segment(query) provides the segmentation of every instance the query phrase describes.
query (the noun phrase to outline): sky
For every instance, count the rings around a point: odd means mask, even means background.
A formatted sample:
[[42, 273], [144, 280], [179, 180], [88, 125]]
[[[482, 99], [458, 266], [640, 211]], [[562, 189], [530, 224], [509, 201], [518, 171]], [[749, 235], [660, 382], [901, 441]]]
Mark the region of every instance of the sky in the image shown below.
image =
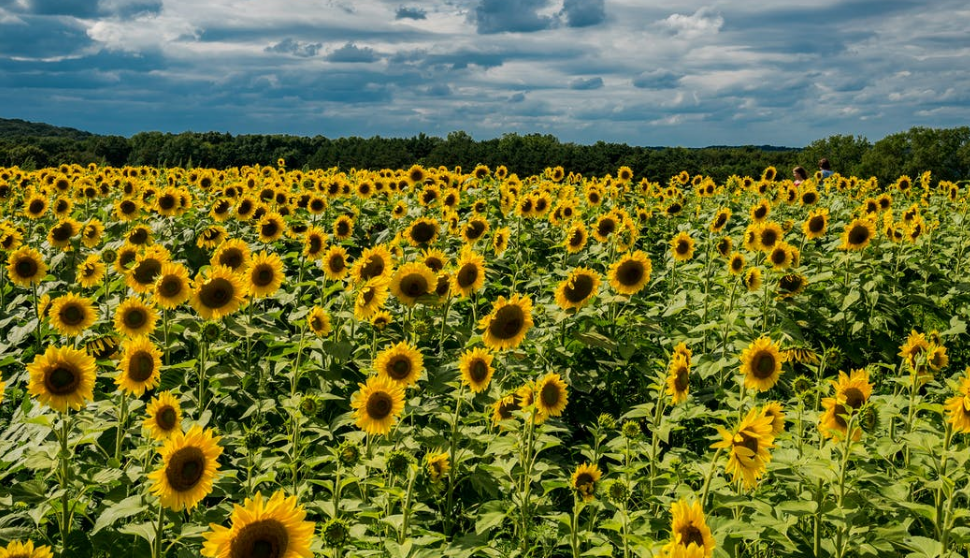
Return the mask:
[[798, 147], [835, 134], [863, 136], [872, 141], [918, 126], [943, 128], [970, 125], [970, 4], [965, 0], [681, 0], [675, 3], [646, 0], [133, 0], [0, 0], [0, 116], [125, 136], [151, 130], [372, 137], [441, 136], [462, 129], [480, 141], [508, 134], [551, 134], [566, 142], [591, 144], [602, 141], [644, 146], [772, 145]]

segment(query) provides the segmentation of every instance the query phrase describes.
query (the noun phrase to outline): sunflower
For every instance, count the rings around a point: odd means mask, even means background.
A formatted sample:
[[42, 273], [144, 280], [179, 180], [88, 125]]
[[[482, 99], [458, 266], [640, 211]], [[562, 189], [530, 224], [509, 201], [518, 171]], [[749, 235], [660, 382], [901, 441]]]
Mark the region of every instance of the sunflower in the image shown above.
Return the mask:
[[181, 433], [182, 410], [178, 400], [170, 391], [164, 391], [157, 394], [147, 406], [147, 417], [143, 423], [143, 427], [150, 430], [150, 434], [153, 439], [161, 441], [166, 440], [177, 432]]
[[327, 247], [328, 236], [323, 230], [315, 226], [311, 226], [306, 232], [303, 237], [303, 246], [302, 255], [313, 261], [321, 259]]
[[27, 287], [38, 284], [45, 276], [48, 268], [40, 253], [29, 247], [23, 246], [8, 255], [6, 268], [8, 276], [13, 283], [19, 286]]
[[841, 238], [842, 242], [838, 249], [843, 250], [851, 250], [855, 251], [865, 249], [876, 234], [875, 224], [871, 221], [867, 219], [854, 219], [844, 230]]
[[560, 283], [555, 293], [555, 300], [557, 305], [564, 310], [582, 308], [597, 294], [600, 284], [600, 275], [595, 271], [586, 267], [581, 267], [572, 271], [569, 276]]
[[349, 272], [347, 251], [342, 246], [332, 245], [323, 256], [322, 261], [322, 266], [326, 277], [332, 280], [342, 280]]
[[734, 482], [742, 481], [745, 488], [750, 490], [756, 486], [758, 481], [766, 471], [767, 465], [771, 458], [769, 451], [773, 446], [774, 437], [772, 433], [773, 417], [761, 413], [757, 408], [751, 408], [745, 418], [738, 425], [734, 432], [729, 431], [719, 426], [717, 428], [722, 438], [720, 442], [713, 444], [712, 448], [725, 449], [729, 451], [729, 459], [726, 472], [732, 474]]
[[700, 502], [695, 501], [692, 505], [682, 499], [672, 504], [671, 539], [663, 549], [667, 556], [671, 558], [683, 556], [693, 558], [712, 558], [716, 542], [709, 528]]
[[672, 254], [674, 260], [682, 262], [690, 260], [694, 254], [695, 242], [691, 236], [685, 231], [682, 231], [671, 240]]
[[254, 298], [261, 298], [273, 295], [280, 287], [284, 279], [283, 262], [277, 254], [265, 250], [253, 255], [246, 271], [246, 275], [248, 279], [248, 292]]
[[126, 276], [126, 284], [136, 292], [141, 294], [151, 292], [154, 288], [156, 280], [160, 274], [163, 265], [169, 261], [169, 255], [166, 249], [159, 246], [153, 246], [145, 249], [146, 251], [137, 257]]
[[69, 347], [59, 347], [49, 346], [43, 354], [38, 354], [27, 368], [29, 379], [28, 393], [37, 397], [40, 402], [64, 413], [68, 407], [78, 410], [89, 400], [93, 399], [96, 370], [95, 359], [83, 351]]
[[213, 431], [197, 425], [184, 434], [177, 431], [170, 436], [159, 450], [162, 466], [147, 476], [149, 480], [154, 481], [150, 491], [159, 497], [161, 505], [174, 511], [191, 510], [212, 491], [213, 483], [220, 465], [217, 460], [224, 450], [218, 443], [221, 438], [213, 436]]
[[448, 474], [451, 468], [449, 455], [446, 451], [439, 453], [429, 453], [426, 457], [426, 469], [432, 483], [437, 483]]
[[308, 314], [307, 317], [307, 324], [312, 332], [319, 337], [326, 337], [331, 333], [332, 329], [329, 315], [326, 310], [318, 306], [314, 306]]
[[806, 238], [810, 240], [819, 238], [823, 236], [827, 230], [829, 215], [828, 209], [822, 208], [811, 211], [802, 226], [802, 230]]
[[24, 210], [24, 215], [30, 219], [35, 220], [40, 218], [47, 212], [49, 205], [48, 198], [35, 192], [25, 199], [23, 204]]
[[358, 320], [368, 320], [376, 313], [383, 308], [388, 296], [389, 281], [383, 277], [376, 277], [367, 281], [358, 288], [355, 298], [354, 307], [354, 317]]
[[784, 431], [786, 418], [781, 404], [777, 402], [770, 402], [762, 408], [762, 414], [772, 418], [772, 436], [776, 437]]
[[140, 337], [136, 339], [130, 339], [123, 342], [123, 355], [120, 366], [121, 371], [114, 382], [122, 392], [139, 397], [143, 395], [146, 390], [155, 388], [160, 381], [161, 353], [147, 337]]
[[385, 246], [381, 245], [369, 248], [363, 250], [359, 258], [351, 270], [351, 274], [355, 282], [366, 281], [370, 279], [379, 277], [390, 278], [393, 272], [393, 257], [391, 253]]
[[558, 373], [549, 373], [536, 382], [534, 388], [534, 404], [536, 408], [538, 421], [543, 423], [547, 418], [561, 416], [568, 402], [568, 392], [567, 387]]
[[426, 265], [432, 271], [436, 273], [440, 272], [448, 263], [448, 258], [446, 254], [440, 250], [431, 248], [423, 250], [420, 261]]
[[103, 223], [97, 219], [93, 219], [83, 226], [81, 233], [82, 244], [88, 248], [93, 248], [99, 244], [105, 229]]
[[174, 309], [186, 301], [191, 295], [188, 270], [181, 263], [166, 262], [162, 267], [155, 282], [153, 299], [157, 305], [165, 309]]
[[757, 291], [761, 287], [762, 281], [760, 268], [757, 267], [753, 267], [748, 269], [743, 278], [743, 282], [748, 291], [751, 292]]
[[126, 275], [130, 272], [130, 267], [139, 255], [139, 246], [127, 243], [120, 247], [116, 252], [110, 249], [102, 252], [102, 257], [106, 263], [112, 263], [107, 260], [113, 255], [114, 257], [114, 265], [115, 269], [119, 274]]
[[47, 239], [51, 246], [55, 248], [69, 249], [71, 246], [71, 242], [74, 237], [80, 234], [81, 230], [81, 226], [79, 222], [71, 218], [66, 218], [61, 220], [50, 229], [47, 236]]
[[97, 254], [89, 254], [85, 260], [78, 265], [76, 272], [76, 279], [79, 285], [83, 288], [89, 288], [99, 284], [104, 277], [107, 267]]
[[948, 416], [947, 420], [952, 426], [954, 431], [960, 433], [970, 433], [970, 366], [965, 371], [955, 391], [955, 394], [947, 400], [944, 407]]
[[216, 248], [218, 246], [227, 239], [228, 235], [226, 228], [222, 226], [209, 226], [200, 233], [196, 241], [196, 245], [201, 248], [210, 249]]
[[486, 269], [484, 257], [474, 251], [468, 247], [464, 247], [456, 264], [456, 270], [452, 275], [452, 281], [453, 291], [459, 293], [461, 297], [469, 296], [474, 292], [480, 290], [484, 285]]
[[492, 424], [498, 426], [502, 421], [514, 418], [513, 412], [520, 410], [517, 397], [513, 392], [500, 398], [493, 403]]
[[345, 215], [341, 215], [333, 222], [332, 229], [334, 238], [338, 240], [346, 240], [352, 236], [354, 227], [354, 220], [349, 216]]
[[533, 323], [531, 314], [532, 302], [530, 298], [514, 293], [508, 301], [504, 296], [500, 296], [494, 305], [491, 313], [480, 320], [479, 327], [484, 330], [483, 341], [486, 346], [492, 349], [515, 348], [522, 342]]
[[759, 249], [767, 253], [771, 251], [778, 243], [783, 241], [784, 231], [782, 227], [777, 222], [771, 221], [757, 224], [757, 245]]
[[404, 236], [411, 245], [417, 247], [434, 243], [438, 235], [440, 225], [437, 220], [425, 217], [421, 217], [412, 222], [410, 226], [404, 231]]
[[280, 239], [286, 231], [286, 224], [282, 216], [276, 212], [271, 212], [262, 216], [257, 223], [257, 228], [260, 241], [267, 244], [272, 243]]
[[400, 267], [395, 273], [390, 285], [390, 290], [398, 300], [407, 306], [412, 306], [421, 298], [433, 293], [437, 284], [437, 280], [433, 271], [423, 263], [417, 262], [411, 262]]
[[252, 499], [246, 498], [242, 506], [234, 505], [228, 528], [210, 523], [210, 531], [205, 534], [201, 555], [212, 558], [227, 558], [265, 556], [276, 558], [307, 558], [313, 555], [310, 548], [316, 523], [305, 521], [306, 511], [298, 504], [296, 496], [287, 497], [280, 489], [266, 501], [260, 492]]
[[0, 558], [54, 558], [51, 547], [44, 545], [39, 545], [35, 547], [33, 541], [27, 540], [26, 542], [16, 541], [12, 541], [5, 547], [0, 547]]
[[675, 353], [672, 358], [668, 367], [667, 383], [667, 388], [666, 392], [672, 399], [673, 404], [678, 404], [686, 400], [689, 390], [690, 385], [689, 381], [690, 367], [690, 362], [683, 354]]
[[373, 376], [368, 379], [366, 384], [359, 384], [360, 390], [354, 393], [351, 400], [351, 406], [354, 410], [354, 414], [356, 425], [367, 433], [372, 435], [381, 434], [387, 435], [404, 407], [404, 388], [386, 377]]
[[129, 298], [120, 305], [115, 312], [114, 327], [117, 332], [131, 338], [148, 335], [154, 330], [157, 319], [157, 312], [153, 306], [146, 304], [137, 298]]
[[781, 376], [784, 358], [778, 346], [770, 338], [761, 337], [750, 344], [743, 352], [740, 358], [742, 363], [741, 372], [744, 376], [745, 387], [763, 392], [773, 387]]
[[[848, 430], [848, 423], [845, 417], [854, 415], [867, 403], [872, 392], [872, 387], [869, 382], [868, 371], [864, 369], [855, 369], [848, 375], [840, 370], [838, 380], [829, 380], [835, 392], [834, 397], [823, 398], [822, 402], [824, 411], [820, 419], [819, 429], [823, 437], [839, 439], [846, 435]], [[856, 442], [861, 436], [862, 432], [861, 428], [853, 428], [852, 439]]]
[[646, 253], [642, 251], [637, 251], [630, 254], [626, 254], [613, 263], [608, 272], [609, 285], [617, 292], [624, 295], [633, 295], [640, 291], [650, 281], [652, 270], [651, 261]]
[[459, 363], [459, 368], [462, 380], [473, 392], [478, 393], [485, 391], [488, 387], [494, 371], [492, 364], [494, 356], [486, 349], [482, 348], [476, 348], [465, 351], [460, 358]]
[[745, 257], [739, 252], [733, 252], [728, 260], [727, 267], [730, 274], [735, 276], [740, 275], [744, 271], [745, 263]]
[[203, 319], [210, 320], [217, 320], [238, 310], [244, 304], [246, 293], [246, 287], [232, 269], [224, 266], [215, 266], [208, 269], [207, 273], [198, 275], [194, 278], [192, 293], [189, 300], [190, 304]]
[[571, 478], [570, 484], [580, 498], [585, 502], [589, 502], [595, 499], [597, 485], [602, 475], [602, 474], [597, 464], [583, 463], [577, 467]]
[[489, 225], [486, 219], [479, 217], [471, 217], [462, 230], [462, 238], [466, 243], [473, 244], [482, 238], [483, 238], [489, 229]]
[[251, 252], [246, 242], [239, 239], [231, 239], [224, 242], [218, 247], [210, 260], [211, 266], [226, 266], [235, 272], [240, 273], [248, 266], [251, 254]]
[[600, 242], [607, 242], [613, 234], [618, 229], [620, 224], [615, 214], [614, 215], [612, 212], [599, 216], [592, 230], [592, 234], [595, 239]]
[[724, 229], [731, 215], [731, 210], [728, 208], [720, 208], [717, 212], [710, 226], [710, 230], [715, 233], [718, 233]]
[[62, 335], [71, 337], [80, 335], [97, 320], [97, 311], [88, 298], [79, 296], [73, 293], [68, 293], [53, 300], [48, 314], [51, 325], [56, 331]]
[[791, 298], [801, 293], [805, 288], [807, 284], [807, 280], [805, 276], [797, 273], [793, 273], [782, 276], [779, 280], [778, 285], [778, 292], [780, 297], [785, 298]]
[[585, 247], [588, 240], [588, 234], [585, 224], [580, 221], [575, 221], [567, 231], [564, 245], [568, 253], [577, 253]]
[[407, 342], [403, 341], [391, 347], [383, 350], [375, 357], [374, 367], [377, 372], [377, 376], [404, 388], [415, 384], [423, 371], [423, 358], [419, 350]]

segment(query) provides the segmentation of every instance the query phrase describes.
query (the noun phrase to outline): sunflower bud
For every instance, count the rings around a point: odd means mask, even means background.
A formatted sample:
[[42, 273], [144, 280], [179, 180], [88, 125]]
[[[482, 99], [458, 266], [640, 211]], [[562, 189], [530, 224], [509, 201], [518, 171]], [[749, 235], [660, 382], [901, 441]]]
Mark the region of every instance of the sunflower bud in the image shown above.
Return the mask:
[[622, 426], [621, 431], [624, 436], [631, 439], [634, 439], [640, 436], [641, 432], [640, 426], [637, 422], [633, 421], [625, 421]]
[[215, 323], [210, 322], [205, 325], [202, 330], [202, 338], [211, 343], [217, 341], [220, 336], [220, 330], [219, 326]]
[[606, 430], [613, 430], [616, 426], [616, 421], [612, 415], [608, 413], [601, 413], [598, 418], [598, 422], [599, 428]]
[[323, 526], [322, 531], [324, 540], [327, 545], [335, 547], [340, 547], [344, 545], [349, 538], [349, 527], [344, 519], [338, 518], [333, 518]]
[[346, 466], [353, 466], [360, 460], [360, 448], [355, 442], [348, 440], [341, 444], [338, 449], [338, 457], [341, 463]]
[[387, 458], [387, 470], [393, 475], [403, 476], [407, 473], [409, 466], [415, 461], [411, 454], [403, 450], [395, 450], [390, 453]]

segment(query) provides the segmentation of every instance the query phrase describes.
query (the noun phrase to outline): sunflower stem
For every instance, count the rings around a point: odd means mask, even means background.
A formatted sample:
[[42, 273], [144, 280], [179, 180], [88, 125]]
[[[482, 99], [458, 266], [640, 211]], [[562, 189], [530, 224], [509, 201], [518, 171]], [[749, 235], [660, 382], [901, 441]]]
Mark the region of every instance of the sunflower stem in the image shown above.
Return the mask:
[[[845, 516], [843, 507], [845, 494], [845, 481], [851, 449], [853, 434], [854, 412], [847, 420], [847, 426], [842, 455], [840, 467], [839, 482], [837, 497], [837, 507], [841, 515]], [[848, 534], [848, 525], [837, 528], [835, 548], [837, 558], [843, 558], [848, 544], [847, 536]]]
[[579, 516], [581, 512], [583, 504], [578, 494], [574, 492], [574, 504], [570, 527], [570, 539], [573, 558], [579, 558], [580, 554], [579, 529]]
[[456, 455], [457, 451], [459, 411], [462, 402], [465, 384], [464, 382], [460, 382], [453, 415], [449, 453], [449, 462], [452, 466], [452, 470], [448, 477], [445, 523], [445, 536], [450, 537], [454, 519], [453, 498], [457, 468]]
[[155, 527], [155, 535], [153, 549], [153, 558], [162, 558], [163, 532], [164, 507], [159, 500], [158, 510]]
[[520, 483], [520, 517], [521, 523], [520, 527], [521, 531], [519, 535], [521, 552], [524, 556], [529, 548], [528, 541], [529, 502], [531, 485], [531, 472], [534, 431], [534, 421], [531, 415], [527, 414], [526, 418], [525, 443], [523, 447], [521, 462], [523, 471]]
[[712, 458], [710, 464], [709, 469], [706, 474], [702, 490], [702, 494], [700, 502], [703, 509], [707, 509], [707, 498], [709, 491], [711, 481], [719, 458], [722, 451], [722, 449], [718, 448]]
[[201, 333], [199, 363], [199, 383], [197, 402], [199, 414], [201, 415], [205, 408], [205, 391], [206, 369], [206, 364], [208, 349], [208, 340], [205, 338], [204, 327]]
[[651, 453], [649, 463], [649, 497], [653, 498], [656, 471], [658, 447], [659, 445], [659, 431], [663, 416], [665, 397], [659, 396], [655, 405], [653, 421], [651, 425]]
[[937, 475], [940, 485], [936, 490], [935, 498], [936, 516], [936, 525], [937, 535], [940, 541], [943, 555], [947, 552], [949, 533], [947, 526], [947, 510], [944, 509], [945, 489], [946, 484], [944, 480], [947, 473], [948, 452], [952, 437], [952, 424], [948, 421], [944, 421], [945, 431], [943, 450], [940, 457]]
[[123, 445], [128, 406], [127, 395], [124, 391], [120, 391], [120, 400], [118, 418], [118, 424], [114, 456], [115, 461], [120, 461], [121, 450]]
[[399, 537], [399, 544], [404, 544], [410, 534], [410, 522], [412, 509], [411, 508], [414, 484], [417, 476], [417, 468], [409, 466], [409, 478], [402, 511], [403, 517], [401, 531]]
[[41, 316], [37, 293], [38, 287], [36, 282], [32, 282], [32, 293], [35, 312], [36, 320], [35, 332], [36, 346], [37, 344], [36, 350], [37, 354], [40, 354], [42, 348], [41, 325]]
[[169, 338], [169, 312], [167, 308], [162, 309], [163, 335], [163, 339], [164, 347], [163, 351], [164, 359], [164, 363], [167, 367], [170, 363]]
[[61, 513], [60, 529], [63, 557], [68, 555], [67, 547], [69, 534], [71, 529], [72, 509], [69, 494], [69, 469], [71, 454], [69, 444], [70, 422], [70, 409], [66, 409], [62, 415], [61, 428], [59, 433], [60, 451], [59, 455], [60, 465], [61, 504]]
[[[445, 338], [445, 332], [447, 324], [447, 319], [451, 304], [451, 298], [450, 293], [446, 300], [444, 310], [442, 314], [441, 323], [439, 334], [438, 352], [439, 358], [443, 353], [443, 349]], [[474, 329], [474, 324], [471, 325]]]

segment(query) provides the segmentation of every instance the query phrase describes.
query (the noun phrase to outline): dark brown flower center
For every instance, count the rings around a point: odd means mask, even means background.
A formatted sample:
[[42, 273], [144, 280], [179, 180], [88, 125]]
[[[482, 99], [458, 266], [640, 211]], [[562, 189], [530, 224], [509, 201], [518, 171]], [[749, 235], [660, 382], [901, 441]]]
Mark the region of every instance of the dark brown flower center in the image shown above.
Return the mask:
[[243, 252], [237, 248], [231, 247], [220, 251], [218, 259], [218, 263], [234, 270], [239, 269], [243, 264], [245, 260]]
[[465, 237], [471, 240], [476, 240], [480, 238], [485, 231], [485, 222], [477, 219], [468, 223], [465, 230]]
[[467, 263], [461, 267], [457, 274], [457, 281], [459, 286], [463, 288], [470, 288], [475, 283], [479, 276], [479, 269], [477, 265], [473, 263]]
[[778, 232], [773, 228], [766, 228], [761, 231], [760, 239], [762, 245], [766, 248], [773, 248], [778, 240]]
[[28, 206], [28, 211], [33, 215], [38, 215], [42, 213], [46, 208], [46, 203], [42, 200], [36, 199], [32, 200]]
[[815, 234], [821, 233], [825, 227], [825, 221], [824, 217], [820, 215], [817, 215], [810, 218], [808, 225], [809, 231]]
[[552, 408], [557, 406], [561, 403], [562, 395], [559, 386], [552, 382], [546, 382], [542, 387], [540, 391], [540, 400], [545, 407]]
[[160, 197], [158, 203], [160, 209], [165, 210], [170, 210], [177, 206], [177, 199], [172, 194], [167, 194]]
[[45, 387], [47, 391], [56, 396], [65, 396], [74, 393], [79, 387], [82, 377], [81, 372], [69, 364], [63, 363], [56, 363], [54, 368], [46, 373], [44, 379]]
[[135, 307], [134, 308], [130, 308], [124, 313], [122, 321], [126, 327], [136, 330], [144, 326], [148, 320], [148, 316], [146, 312], [143, 308]]
[[203, 284], [199, 292], [199, 299], [205, 307], [212, 309], [216, 309], [224, 307], [233, 300], [235, 293], [235, 288], [230, 280], [219, 277], [211, 280]]
[[439, 272], [444, 267], [444, 263], [439, 257], [435, 256], [429, 256], [424, 259], [424, 264], [435, 273]]
[[147, 285], [152, 284], [161, 272], [162, 262], [154, 258], [146, 258], [137, 264], [131, 272], [135, 281], [143, 285]]
[[468, 367], [468, 373], [473, 383], [479, 384], [485, 381], [488, 376], [488, 365], [483, 359], [476, 359], [470, 363]]
[[348, 236], [350, 233], [350, 224], [345, 220], [341, 220], [337, 222], [335, 232], [337, 236], [342, 237]]
[[516, 305], [511, 304], [501, 307], [495, 314], [488, 327], [489, 333], [495, 337], [502, 340], [512, 339], [521, 333], [523, 329], [525, 321], [525, 316], [523, 310]]
[[260, 228], [260, 233], [262, 237], [268, 238], [272, 238], [276, 236], [280, 231], [280, 227], [278, 223], [274, 220], [269, 220], [262, 224]]
[[339, 254], [334, 254], [330, 256], [327, 262], [328, 267], [332, 273], [340, 273], [345, 269], [346, 265], [343, 255]]
[[592, 295], [594, 284], [594, 278], [587, 274], [579, 274], [572, 279], [566, 286], [563, 293], [567, 301], [575, 304], [583, 302]]
[[674, 387], [677, 392], [683, 392], [687, 390], [689, 386], [689, 374], [687, 366], [679, 366], [675, 372], [674, 379]]
[[161, 430], [168, 431], [174, 429], [177, 425], [177, 420], [178, 416], [174, 407], [168, 405], [158, 410], [155, 415], [156, 423]]
[[865, 402], [865, 396], [861, 390], [855, 387], [850, 387], [844, 391], [845, 405], [855, 410], [860, 408]]
[[430, 292], [431, 287], [424, 276], [418, 273], [413, 273], [402, 277], [400, 281], [400, 291], [410, 298], [417, 298]]
[[135, 382], [141, 383], [146, 381], [151, 378], [155, 370], [155, 364], [154, 359], [150, 353], [146, 351], [139, 351], [130, 356], [129, 363], [128, 377]]
[[615, 232], [616, 228], [616, 222], [611, 218], [607, 217], [599, 220], [597, 224], [597, 233], [601, 236], [606, 237]]
[[267, 287], [273, 283], [275, 276], [275, 272], [271, 265], [267, 264], [261, 264], [256, 266], [251, 273], [251, 280], [256, 287]]
[[404, 380], [410, 375], [412, 368], [412, 363], [409, 357], [402, 355], [395, 355], [388, 364], [386, 371], [390, 377], [398, 381]]
[[692, 524], [690, 524], [682, 528], [681, 533], [681, 544], [686, 547], [693, 543], [700, 548], [704, 548], [704, 540], [703, 535], [699, 529]]
[[73, 225], [67, 222], [56, 225], [51, 231], [51, 234], [53, 239], [58, 242], [67, 242], [75, 233]]
[[193, 489], [200, 481], [204, 475], [206, 464], [206, 457], [199, 447], [189, 446], [180, 449], [173, 453], [165, 470], [165, 475], [171, 488], [177, 492], [184, 492]]
[[626, 260], [617, 268], [616, 277], [620, 284], [624, 286], [630, 287], [638, 285], [642, 280], [645, 273], [645, 269], [642, 263], [636, 260]]
[[172, 275], [168, 275], [161, 279], [158, 285], [158, 290], [161, 295], [168, 298], [174, 297], [180, 294], [183, 289], [183, 282], [178, 276]]
[[87, 315], [83, 308], [78, 303], [69, 303], [62, 307], [59, 313], [59, 317], [61, 322], [68, 326], [76, 326], [84, 322]]
[[768, 207], [765, 205], [759, 205], [755, 210], [753, 214], [754, 218], [759, 220], [765, 218], [768, 212]]
[[774, 355], [767, 351], [762, 350], [753, 355], [751, 368], [754, 376], [759, 379], [765, 379], [770, 377], [775, 373], [776, 365], [776, 361]]
[[675, 250], [677, 254], [683, 256], [687, 255], [690, 251], [691, 247], [690, 242], [684, 239], [678, 240], [676, 245]]
[[437, 228], [435, 224], [424, 221], [421, 221], [414, 223], [410, 229], [410, 237], [413, 242], [420, 244], [430, 242], [435, 236], [437, 232]]
[[393, 401], [391, 395], [385, 392], [375, 392], [370, 395], [366, 404], [366, 411], [368, 416], [374, 420], [381, 420], [387, 417], [391, 414], [393, 407]]
[[850, 231], [848, 237], [848, 244], [855, 246], [862, 245], [868, 241], [870, 237], [870, 232], [868, 228], [862, 225], [855, 225]]
[[281, 558], [286, 554], [289, 542], [289, 535], [285, 526], [277, 520], [269, 518], [256, 521], [247, 525], [236, 534], [231, 543], [229, 558]]

